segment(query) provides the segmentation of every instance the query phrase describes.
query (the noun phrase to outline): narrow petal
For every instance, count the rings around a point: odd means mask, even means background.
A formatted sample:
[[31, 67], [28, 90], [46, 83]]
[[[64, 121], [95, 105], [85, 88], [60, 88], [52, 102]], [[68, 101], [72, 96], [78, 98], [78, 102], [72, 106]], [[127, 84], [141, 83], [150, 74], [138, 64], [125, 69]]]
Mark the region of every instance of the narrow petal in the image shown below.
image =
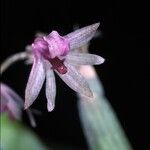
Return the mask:
[[10, 88], [8, 88], [8, 97], [9, 101], [7, 105], [7, 106], [9, 110], [9, 112], [11, 112], [10, 116], [11, 116], [16, 119], [19, 120], [21, 119], [22, 112], [23, 106], [23, 99], [14, 91]]
[[20, 118], [21, 120], [21, 113], [22, 115], [21, 111], [23, 108], [23, 101], [21, 97], [13, 90], [10, 87], [3, 83], [0, 84], [1, 86], [1, 100], [0, 98], [1, 105], [1, 109], [2, 113], [4, 111], [8, 111], [9, 114], [11, 118], [19, 120]]
[[43, 66], [43, 62], [42, 59], [34, 59], [34, 61], [31, 71], [28, 81], [27, 86], [25, 92], [25, 104], [24, 106], [26, 110], [34, 101], [37, 97], [42, 87], [45, 77], [45, 71]]
[[75, 91], [79, 93], [89, 97], [93, 97], [93, 95], [86, 81], [77, 70], [76, 68], [66, 63], [65, 62], [65, 66], [66, 66], [68, 70], [66, 74], [59, 74], [56, 70], [56, 72], [65, 83], [71, 88]]
[[78, 65], [98, 65], [103, 63], [104, 62], [104, 58], [100, 57], [101, 56], [91, 54], [77, 53], [70, 53], [66, 56], [66, 60], [69, 64]]
[[0, 113], [4, 112], [8, 112], [9, 116], [13, 119], [15, 119], [20, 120], [21, 118], [21, 113], [22, 115], [21, 109], [24, 107], [20, 107], [20, 103], [18, 103], [7, 93], [3, 93], [3, 88], [1, 92], [0, 103], [1, 104], [0, 107]]
[[17, 101], [15, 102], [19, 105], [17, 106], [22, 109], [23, 107], [23, 99], [10, 87], [3, 83], [0, 84], [1, 88], [1, 95], [5, 101], [9, 102], [10, 100]]
[[7, 98], [6, 100], [5, 97], [1, 91], [0, 100], [0, 114], [5, 111], [7, 104], [8, 100], [7, 102]]
[[15, 119], [20, 120], [21, 118], [22, 113], [22, 109], [23, 107], [20, 108], [17, 102], [9, 95], [9, 101], [7, 105], [9, 116], [13, 119]]
[[45, 63], [46, 71], [46, 97], [48, 102], [47, 103], [47, 107], [48, 111], [52, 111], [54, 109], [55, 105], [56, 90], [56, 86], [54, 73], [52, 69], [50, 68], [52, 67], [50, 63], [47, 61], [43, 62]]
[[73, 32], [65, 36], [66, 40], [67, 38], [70, 44], [70, 49], [75, 49], [80, 47], [84, 45], [92, 39], [96, 31], [100, 24], [101, 23], [97, 23], [90, 25], [91, 26], [84, 27]]
[[7, 94], [11, 97], [10, 98], [9, 100], [13, 99], [11, 100], [14, 101], [17, 103], [18, 107], [20, 107], [20, 109], [23, 109], [23, 102], [24, 102], [22, 98], [12, 89], [6, 85], [5, 86]]

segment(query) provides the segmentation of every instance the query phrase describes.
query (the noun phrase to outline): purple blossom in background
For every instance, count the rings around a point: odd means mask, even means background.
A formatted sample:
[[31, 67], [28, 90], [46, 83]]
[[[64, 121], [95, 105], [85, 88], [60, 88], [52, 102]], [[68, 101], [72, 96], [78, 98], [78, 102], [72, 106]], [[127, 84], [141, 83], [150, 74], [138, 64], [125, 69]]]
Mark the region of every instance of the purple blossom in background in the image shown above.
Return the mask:
[[85, 79], [81, 75], [78, 71], [77, 67], [75, 66], [84, 65], [95, 65], [102, 64], [105, 60], [101, 57], [96, 55], [90, 54], [75, 53], [73, 50], [78, 48], [88, 43], [93, 37], [96, 31], [99, 26], [99, 22], [95, 24], [91, 25], [77, 30], [63, 37], [59, 35], [56, 31], [52, 31], [48, 36], [39, 37], [35, 39], [34, 43], [32, 45], [33, 61], [33, 65], [31, 71], [26, 88], [25, 95], [25, 109], [26, 109], [34, 102], [38, 95], [41, 89], [45, 79], [46, 77], [46, 91], [47, 105], [48, 111], [52, 111], [53, 110], [55, 105], [56, 87], [54, 72], [55, 71], [66, 84], [75, 91], [88, 97], [92, 97], [93, 95]]
[[18, 94], [5, 84], [4, 83], [0, 83], [1, 89], [1, 104], [0, 111], [1, 113], [6, 112], [8, 112], [9, 117], [12, 119], [20, 120], [21, 119], [23, 104], [23, 102], [21, 98]]
[[[21, 120], [22, 113], [24, 101], [23, 100], [17, 93], [8, 86], [6, 84], [2, 83], [0, 83], [1, 92], [0, 99], [0, 114], [7, 112], [9, 117], [11, 118], [9, 119], [16, 120]], [[29, 111], [31, 110], [27, 110], [27, 113], [29, 117], [31, 125], [34, 127], [36, 126], [36, 124], [33, 116], [31, 112]]]

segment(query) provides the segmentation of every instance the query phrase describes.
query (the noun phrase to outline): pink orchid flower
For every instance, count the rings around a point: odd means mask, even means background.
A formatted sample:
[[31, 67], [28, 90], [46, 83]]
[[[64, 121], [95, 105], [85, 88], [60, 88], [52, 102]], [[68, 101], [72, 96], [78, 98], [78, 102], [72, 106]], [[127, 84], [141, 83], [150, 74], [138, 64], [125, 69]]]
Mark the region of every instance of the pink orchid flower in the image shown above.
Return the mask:
[[86, 96], [91, 97], [93, 96], [91, 91], [86, 81], [81, 75], [78, 71], [77, 67], [75, 66], [84, 65], [96, 65], [101, 64], [104, 62], [104, 58], [101, 57], [96, 55], [90, 54], [75, 53], [73, 50], [78, 48], [86, 44], [91, 40], [100, 24], [98, 23], [95, 24], [91, 25], [77, 30], [63, 37], [58, 34], [57, 31], [53, 31], [47, 36], [40, 37], [35, 39], [34, 43], [32, 45], [32, 50], [34, 59], [33, 64], [31, 71], [26, 88], [25, 93], [25, 109], [27, 108], [34, 102], [38, 95], [41, 89], [45, 79], [46, 77], [46, 89], [47, 107], [48, 111], [52, 111], [53, 110], [55, 105], [56, 87], [54, 74], [54, 70], [64, 82], [71, 88], [75, 91]]
[[[23, 99], [13, 90], [8, 86], [6, 84], [2, 83], [0, 83], [1, 92], [0, 99], [0, 114], [5, 113], [3, 112], [7, 112], [10, 119], [15, 120], [21, 120], [22, 113], [23, 107]], [[29, 117], [31, 125], [34, 127], [36, 126], [36, 124], [34, 118], [31, 113], [30, 110], [27, 110], [27, 113]]]

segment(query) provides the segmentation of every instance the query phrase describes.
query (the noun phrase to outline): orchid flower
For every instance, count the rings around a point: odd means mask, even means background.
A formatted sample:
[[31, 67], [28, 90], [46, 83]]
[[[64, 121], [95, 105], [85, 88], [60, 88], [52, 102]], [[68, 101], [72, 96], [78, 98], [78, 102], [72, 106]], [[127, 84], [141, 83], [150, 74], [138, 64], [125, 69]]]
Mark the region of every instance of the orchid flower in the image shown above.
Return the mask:
[[[1, 104], [0, 107], [0, 114], [1, 114], [5, 112], [7, 112], [10, 119], [15, 120], [21, 120], [22, 113], [23, 107], [23, 101], [21, 97], [13, 90], [10, 87], [3, 83], [0, 83], [1, 90], [0, 103]], [[29, 117], [31, 125], [34, 127], [36, 126], [36, 124], [31, 112], [29, 111], [31, 110], [27, 110], [27, 113]]]
[[35, 39], [33, 44], [32, 45], [33, 60], [33, 64], [29, 77], [25, 92], [25, 104], [24, 106], [26, 110], [33, 102], [34, 102], [38, 95], [41, 89], [45, 79], [46, 77], [46, 89], [47, 107], [48, 111], [52, 111], [53, 110], [55, 105], [56, 87], [54, 74], [54, 70], [64, 82], [71, 88], [75, 91], [79, 93], [88, 97], [92, 97], [93, 96], [91, 91], [86, 81], [78, 71], [77, 67], [75, 66], [84, 65], [96, 65], [101, 64], [104, 62], [104, 58], [101, 57], [96, 55], [90, 54], [75, 53], [73, 50], [78, 48], [86, 44], [91, 40], [100, 24], [96, 23], [91, 25], [77, 30], [65, 36], [60, 36], [57, 31], [52, 31], [49, 35], [41, 37], [39, 37]]

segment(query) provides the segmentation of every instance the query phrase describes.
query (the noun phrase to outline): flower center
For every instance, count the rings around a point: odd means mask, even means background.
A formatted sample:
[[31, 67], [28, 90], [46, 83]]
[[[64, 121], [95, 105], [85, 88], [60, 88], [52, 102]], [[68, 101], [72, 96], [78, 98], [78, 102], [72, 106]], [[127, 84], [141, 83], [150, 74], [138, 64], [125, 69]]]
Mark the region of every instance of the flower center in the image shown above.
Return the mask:
[[35, 55], [36, 56], [40, 56], [44, 57], [44, 59], [48, 60], [51, 64], [53, 69], [57, 70], [60, 74], [65, 74], [67, 72], [67, 68], [64, 64], [64, 58], [63, 60], [59, 59], [59, 56], [66, 56], [68, 53], [70, 49], [68, 40], [65, 38], [59, 35], [58, 32], [54, 31], [53, 31], [47, 36], [46, 36], [35, 39], [34, 43], [32, 45], [33, 51]]
[[49, 59], [49, 61], [52, 65], [52, 69], [53, 69], [57, 70], [60, 74], [64, 74], [67, 73], [67, 68], [64, 64], [64, 59], [60, 60], [58, 57], [54, 57], [56, 58]]
[[54, 31], [53, 31], [47, 36], [46, 36], [39, 38], [35, 39], [34, 43], [32, 45], [33, 49], [35, 53], [38, 52], [43, 55], [50, 58], [54, 58], [58, 56], [64, 56], [68, 54], [70, 48], [69, 47], [69, 43], [67, 39], [59, 35], [58, 32]]

